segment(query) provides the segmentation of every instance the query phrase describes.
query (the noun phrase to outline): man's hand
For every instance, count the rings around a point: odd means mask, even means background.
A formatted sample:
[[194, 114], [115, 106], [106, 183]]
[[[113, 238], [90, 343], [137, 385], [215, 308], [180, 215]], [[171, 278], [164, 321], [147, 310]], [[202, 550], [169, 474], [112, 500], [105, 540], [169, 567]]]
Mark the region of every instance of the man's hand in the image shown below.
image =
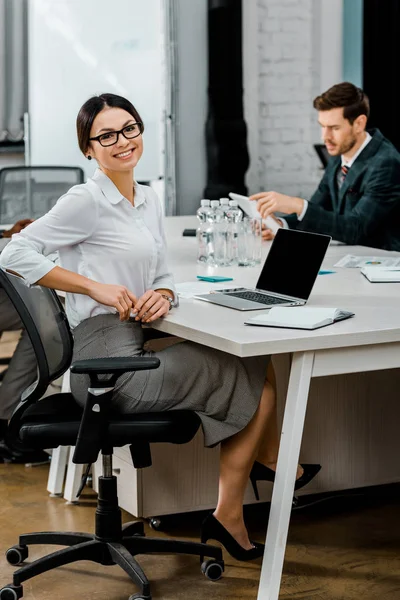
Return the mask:
[[262, 226], [262, 240], [265, 241], [270, 241], [274, 239], [275, 235], [275, 233], [264, 224]]
[[304, 203], [302, 199], [281, 194], [274, 191], [263, 192], [250, 196], [250, 200], [257, 201], [257, 209], [263, 218], [265, 218], [275, 212], [279, 212], [287, 214], [295, 213], [300, 215], [303, 209]]
[[[262, 226], [262, 238], [264, 241], [268, 241], [273, 240], [276, 234], [263, 223]], [[273, 215], [271, 215], [271, 218], [275, 221], [276, 221], [278, 225], [282, 227], [283, 225], [282, 221], [278, 218], [277, 218]]]
[[160, 292], [153, 290], [147, 290], [139, 299], [135, 304], [134, 310], [137, 314], [135, 318], [136, 322], [140, 320], [144, 323], [148, 323], [168, 314], [170, 305], [167, 299], [162, 296]]
[[93, 281], [90, 286], [88, 295], [99, 303], [116, 308], [119, 314], [121, 321], [129, 320], [133, 306], [137, 303], [137, 297], [128, 289], [125, 286], [99, 283]]
[[31, 219], [23, 219], [16, 222], [11, 229], [7, 230], [3, 232], [3, 237], [6, 238], [11, 238], [12, 234], [18, 233], [22, 230], [28, 225], [34, 221]]

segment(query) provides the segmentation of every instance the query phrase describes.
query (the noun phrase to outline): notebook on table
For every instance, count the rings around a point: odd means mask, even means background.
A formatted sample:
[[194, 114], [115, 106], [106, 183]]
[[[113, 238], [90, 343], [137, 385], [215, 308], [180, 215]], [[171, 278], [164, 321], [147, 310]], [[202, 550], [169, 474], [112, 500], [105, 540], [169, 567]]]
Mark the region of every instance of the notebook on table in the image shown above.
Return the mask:
[[331, 236], [281, 228], [277, 232], [270, 249], [255, 288], [241, 288], [216, 290], [212, 293], [193, 296], [198, 299], [238, 310], [258, 310], [276, 305], [297, 306], [305, 304], [309, 298], [327, 249], [331, 240]]
[[297, 307], [293, 308], [285, 307], [272, 307], [268, 313], [264, 313], [250, 318], [244, 324], [273, 327], [301, 329], [314, 330], [354, 316], [352, 312], [336, 308], [314, 307]]
[[365, 267], [361, 268], [361, 273], [371, 282], [381, 283], [396, 282], [400, 282], [400, 267], [383, 267], [373, 266], [371, 267]]

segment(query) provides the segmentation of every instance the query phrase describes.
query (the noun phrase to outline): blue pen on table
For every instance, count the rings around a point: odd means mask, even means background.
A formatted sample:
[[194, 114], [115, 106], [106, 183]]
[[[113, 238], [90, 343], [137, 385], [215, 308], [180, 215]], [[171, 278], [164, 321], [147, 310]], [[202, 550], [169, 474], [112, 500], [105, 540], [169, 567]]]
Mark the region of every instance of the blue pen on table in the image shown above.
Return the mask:
[[319, 275], [333, 274], [337, 272], [336, 271], [330, 270], [320, 270], [319, 273]]

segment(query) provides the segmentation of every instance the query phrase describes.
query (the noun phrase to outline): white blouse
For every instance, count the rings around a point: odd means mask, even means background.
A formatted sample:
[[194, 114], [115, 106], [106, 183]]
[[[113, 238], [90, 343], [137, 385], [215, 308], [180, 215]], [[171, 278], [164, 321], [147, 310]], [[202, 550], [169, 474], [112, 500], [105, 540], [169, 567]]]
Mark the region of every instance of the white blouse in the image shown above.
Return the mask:
[[[47, 256], [57, 251], [59, 255], [59, 266], [101, 283], [124, 285], [139, 298], [148, 289], [169, 289], [174, 292], [173, 276], [168, 270], [166, 259], [166, 246], [161, 205], [157, 196], [151, 188], [135, 183], [135, 206], [122, 196], [115, 184], [98, 168], [92, 178], [83, 184], [72, 187], [48, 213], [28, 226], [20, 234], [15, 234], [0, 255], [0, 266], [15, 271], [25, 278], [28, 285], [33, 285], [56, 266]], [[88, 296], [80, 294], [66, 293], [66, 310], [70, 325], [74, 327], [86, 318], [105, 313], [114, 313], [117, 309], [100, 304]]]

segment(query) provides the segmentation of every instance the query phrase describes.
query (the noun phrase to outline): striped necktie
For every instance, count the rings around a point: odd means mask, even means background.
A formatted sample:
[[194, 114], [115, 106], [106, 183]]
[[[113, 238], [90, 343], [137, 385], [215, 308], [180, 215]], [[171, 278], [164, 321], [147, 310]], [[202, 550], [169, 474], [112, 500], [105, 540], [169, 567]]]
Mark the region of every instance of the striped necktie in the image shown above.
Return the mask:
[[346, 177], [349, 170], [349, 167], [345, 165], [342, 165], [341, 168], [338, 179], [338, 183], [339, 189], [340, 189], [344, 182]]

